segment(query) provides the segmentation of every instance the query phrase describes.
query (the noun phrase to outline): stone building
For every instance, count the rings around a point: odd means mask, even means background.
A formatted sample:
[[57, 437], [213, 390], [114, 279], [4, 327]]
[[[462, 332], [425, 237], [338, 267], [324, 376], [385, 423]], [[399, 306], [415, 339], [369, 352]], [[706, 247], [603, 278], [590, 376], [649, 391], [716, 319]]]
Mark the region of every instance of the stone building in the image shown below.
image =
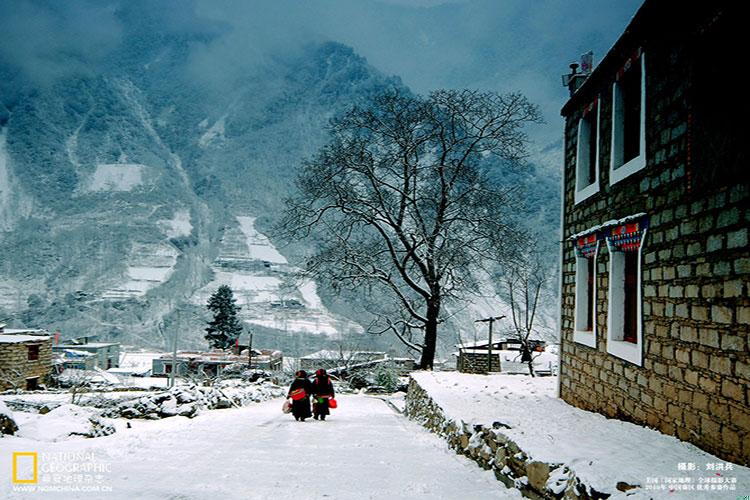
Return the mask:
[[[120, 344], [111, 342], [90, 342], [84, 338], [58, 344], [53, 347], [53, 350], [67, 358], [73, 358], [65, 351], [72, 351], [82, 353], [88, 353], [93, 355], [93, 366], [106, 370], [112, 368], [119, 367], [120, 349]], [[91, 366], [91, 361], [86, 361], [83, 365], [87, 367]]]
[[572, 95], [561, 111], [565, 121], [565, 142], [562, 231], [561, 397], [573, 405], [651, 427], [693, 443], [725, 459], [744, 464], [750, 463], [750, 360], [748, 342], [750, 327], [748, 224], [750, 217], [748, 205], [747, 103], [743, 78], [734, 74], [736, 48], [742, 46], [739, 5], [727, 2], [686, 2], [646, 0], [615, 45], [592, 72], [567, 76]]
[[0, 391], [10, 389], [22, 389], [33, 390], [43, 383], [52, 370], [52, 340], [51, 336], [7, 333], [0, 333]]

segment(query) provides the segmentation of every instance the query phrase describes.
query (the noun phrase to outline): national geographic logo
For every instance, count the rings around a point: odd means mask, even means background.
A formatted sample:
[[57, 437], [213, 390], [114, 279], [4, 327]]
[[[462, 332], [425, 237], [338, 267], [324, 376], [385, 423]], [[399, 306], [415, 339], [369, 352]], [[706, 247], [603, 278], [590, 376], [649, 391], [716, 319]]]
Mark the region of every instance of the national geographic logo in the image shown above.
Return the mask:
[[12, 461], [12, 482], [15, 484], [36, 484], [38, 481], [38, 456], [37, 452], [13, 452]]

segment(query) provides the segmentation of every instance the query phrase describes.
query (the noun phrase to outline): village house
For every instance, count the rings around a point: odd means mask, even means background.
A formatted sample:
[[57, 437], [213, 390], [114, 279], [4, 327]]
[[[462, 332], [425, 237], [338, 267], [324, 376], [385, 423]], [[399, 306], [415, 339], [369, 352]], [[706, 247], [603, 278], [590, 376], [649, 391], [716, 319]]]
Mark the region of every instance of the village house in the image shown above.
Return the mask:
[[283, 367], [283, 356], [282, 351], [262, 349], [253, 349], [251, 357], [245, 348], [238, 353], [236, 349], [226, 350], [216, 349], [208, 352], [188, 351], [178, 351], [175, 359], [171, 353], [166, 353], [152, 361], [152, 376], [168, 376], [173, 372], [180, 376], [195, 374], [209, 376], [217, 376], [231, 366], [247, 367], [250, 361], [250, 368], [271, 371], [280, 371]]
[[[53, 345], [53, 351], [62, 355], [63, 359], [66, 363], [66, 367], [70, 367], [70, 365], [83, 364], [87, 369], [100, 368], [104, 370], [119, 367], [120, 349], [120, 344], [113, 342], [95, 342], [90, 341], [89, 337], [82, 337], [59, 344]], [[88, 353], [94, 355], [92, 360], [90, 356], [86, 356], [82, 353]]]
[[[453, 354], [456, 358], [456, 368], [459, 372], [480, 374], [489, 372], [528, 373], [528, 365], [522, 361], [520, 340], [510, 337], [500, 337], [492, 341], [492, 347], [490, 351], [488, 339], [472, 342], [465, 342], [454, 346], [459, 350]], [[529, 340], [530, 348], [535, 352], [531, 354], [534, 359], [538, 359], [541, 353], [545, 351], [546, 343], [540, 340]], [[552, 374], [553, 367], [549, 363], [546, 355], [544, 360], [537, 362], [539, 374]]]
[[0, 324], [0, 391], [10, 389], [20, 389], [33, 390], [38, 388], [50, 374], [52, 367], [52, 338], [48, 335], [43, 335], [41, 330], [26, 330], [6, 329], [4, 324]]
[[565, 76], [572, 95], [561, 111], [565, 121], [565, 147], [562, 228], [561, 330], [560, 391], [562, 399], [579, 407], [648, 426], [690, 442], [724, 459], [747, 464], [750, 460], [750, 359], [748, 345], [750, 326], [748, 223], [750, 216], [748, 203], [747, 104], [744, 78], [734, 74], [736, 48], [744, 46], [739, 5], [726, 2], [685, 2], [646, 0], [615, 45], [592, 72], [586, 60], [582, 71]]
[[348, 367], [359, 364], [386, 359], [387, 356], [385, 352], [373, 351], [354, 351], [332, 350], [321, 350], [301, 357], [299, 361], [300, 369], [308, 371], [314, 371], [320, 368], [329, 370], [341, 367]]

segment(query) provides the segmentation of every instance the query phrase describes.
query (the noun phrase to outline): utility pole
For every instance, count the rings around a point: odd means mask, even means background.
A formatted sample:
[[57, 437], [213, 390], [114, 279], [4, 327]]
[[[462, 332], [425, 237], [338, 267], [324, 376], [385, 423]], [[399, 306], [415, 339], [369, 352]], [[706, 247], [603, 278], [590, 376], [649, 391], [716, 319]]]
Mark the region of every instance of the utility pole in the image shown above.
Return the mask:
[[488, 354], [488, 375], [491, 371], [492, 361], [493, 330], [493, 325], [495, 321], [506, 318], [503, 314], [502, 316], [492, 317], [476, 320], [475, 319], [475, 323], [489, 323], [489, 331]]
[[176, 361], [177, 355], [177, 328], [174, 329], [173, 341], [172, 364], [172, 369], [170, 373], [170, 382], [169, 387], [172, 388], [175, 386], [175, 379], [177, 367]]
[[253, 334], [251, 333], [249, 334], [248, 349], [248, 369], [252, 369], [252, 348]]

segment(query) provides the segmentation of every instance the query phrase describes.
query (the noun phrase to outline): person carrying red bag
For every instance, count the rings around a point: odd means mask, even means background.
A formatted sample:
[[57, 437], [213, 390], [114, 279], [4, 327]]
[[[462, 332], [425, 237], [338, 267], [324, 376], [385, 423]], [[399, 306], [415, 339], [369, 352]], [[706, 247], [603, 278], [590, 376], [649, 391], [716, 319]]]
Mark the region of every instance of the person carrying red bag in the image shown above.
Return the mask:
[[324, 421], [327, 415], [329, 415], [330, 400], [334, 399], [334, 389], [329, 376], [327, 375], [326, 370], [321, 368], [316, 371], [316, 377], [312, 384], [312, 389], [315, 399], [313, 406], [314, 419]]
[[300, 370], [295, 373], [295, 379], [290, 386], [287, 397], [292, 399], [292, 413], [296, 420], [304, 422], [304, 420], [312, 415], [310, 407], [310, 397], [313, 393], [313, 387], [307, 376], [307, 374], [304, 370]]

